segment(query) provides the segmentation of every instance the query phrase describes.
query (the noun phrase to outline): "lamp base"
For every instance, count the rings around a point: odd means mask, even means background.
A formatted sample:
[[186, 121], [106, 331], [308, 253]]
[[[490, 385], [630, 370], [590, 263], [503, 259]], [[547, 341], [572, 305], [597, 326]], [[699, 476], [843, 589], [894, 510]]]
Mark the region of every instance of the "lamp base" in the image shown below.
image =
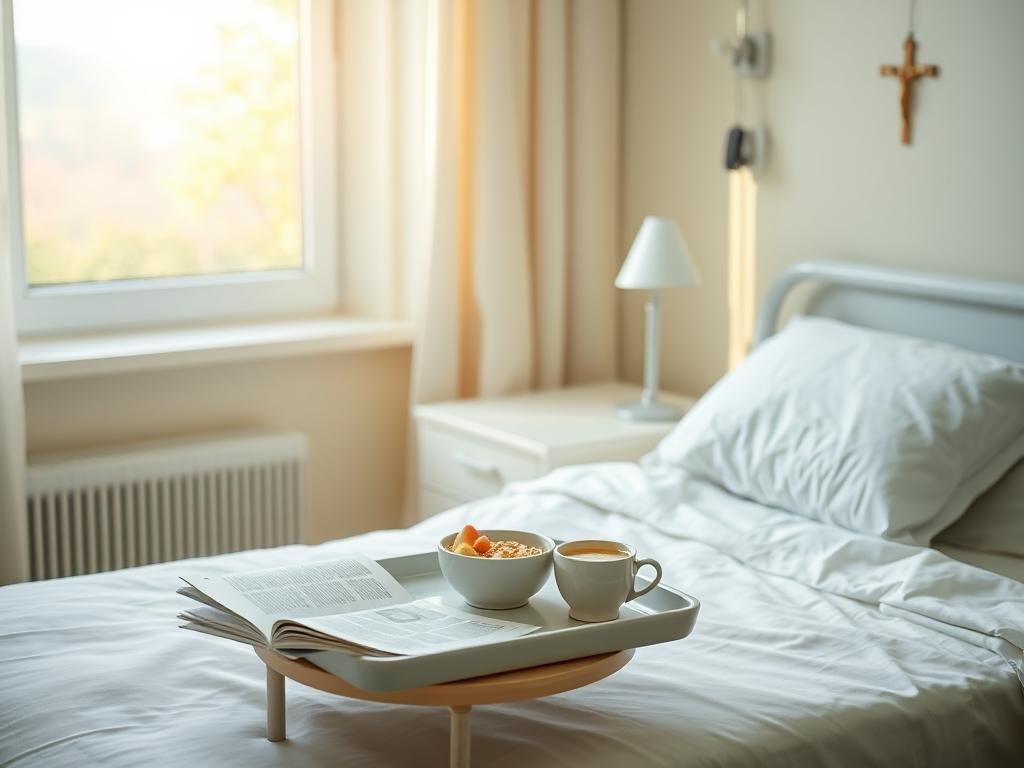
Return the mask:
[[619, 417], [623, 419], [637, 421], [678, 421], [684, 414], [684, 409], [670, 404], [655, 402], [646, 403], [641, 401], [618, 404], [616, 411]]

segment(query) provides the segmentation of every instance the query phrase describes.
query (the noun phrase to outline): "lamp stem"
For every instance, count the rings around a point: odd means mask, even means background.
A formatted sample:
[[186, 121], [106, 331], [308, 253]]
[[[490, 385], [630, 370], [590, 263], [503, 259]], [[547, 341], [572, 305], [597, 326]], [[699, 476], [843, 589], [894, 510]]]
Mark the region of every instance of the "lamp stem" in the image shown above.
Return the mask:
[[659, 290], [651, 289], [645, 309], [646, 320], [645, 327], [644, 387], [640, 401], [645, 405], [653, 405], [657, 399], [659, 368], [659, 321], [660, 309]]

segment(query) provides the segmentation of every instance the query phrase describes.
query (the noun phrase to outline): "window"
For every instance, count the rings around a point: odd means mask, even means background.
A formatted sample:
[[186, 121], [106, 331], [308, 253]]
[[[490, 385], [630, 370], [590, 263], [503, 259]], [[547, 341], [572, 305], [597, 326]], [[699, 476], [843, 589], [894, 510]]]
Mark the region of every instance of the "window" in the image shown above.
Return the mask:
[[332, 3], [325, 0], [6, 0], [8, 129], [11, 145], [15, 232], [14, 277], [20, 330], [31, 332], [321, 308], [334, 303], [334, 173]]

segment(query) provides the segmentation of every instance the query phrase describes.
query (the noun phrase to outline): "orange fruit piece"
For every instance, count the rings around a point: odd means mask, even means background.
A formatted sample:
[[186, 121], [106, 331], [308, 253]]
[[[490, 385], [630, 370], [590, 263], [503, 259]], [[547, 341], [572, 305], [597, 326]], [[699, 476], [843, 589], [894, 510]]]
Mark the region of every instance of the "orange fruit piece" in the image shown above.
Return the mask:
[[473, 545], [474, 550], [481, 555], [486, 553], [490, 549], [491, 545], [489, 538], [485, 535], [480, 535]]
[[479, 537], [479, 534], [475, 527], [470, 524], [466, 524], [454, 541], [452, 546], [454, 551], [460, 544], [465, 543], [471, 546], [474, 544]]

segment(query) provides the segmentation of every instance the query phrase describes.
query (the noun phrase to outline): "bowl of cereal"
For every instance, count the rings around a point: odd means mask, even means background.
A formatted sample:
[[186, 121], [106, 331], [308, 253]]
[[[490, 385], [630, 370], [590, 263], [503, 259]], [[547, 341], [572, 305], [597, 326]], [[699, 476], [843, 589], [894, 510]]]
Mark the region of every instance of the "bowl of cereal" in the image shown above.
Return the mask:
[[520, 530], [492, 529], [478, 531], [468, 524], [461, 531], [444, 536], [438, 544], [438, 558], [441, 571], [448, 584], [471, 606], [484, 609], [509, 609], [523, 606], [536, 594], [550, 577], [555, 543], [548, 537]]

